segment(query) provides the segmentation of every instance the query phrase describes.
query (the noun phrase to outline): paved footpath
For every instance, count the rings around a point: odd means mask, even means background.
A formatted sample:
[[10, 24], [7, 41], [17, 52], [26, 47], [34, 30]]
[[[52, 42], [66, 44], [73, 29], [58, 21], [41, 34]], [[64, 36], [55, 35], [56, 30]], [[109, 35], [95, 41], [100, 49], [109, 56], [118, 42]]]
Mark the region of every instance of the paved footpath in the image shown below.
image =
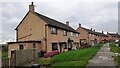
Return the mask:
[[115, 62], [113, 60], [112, 56], [116, 55], [112, 52], [110, 52], [110, 50], [109, 43], [106, 44], [104, 44], [98, 52], [88, 63], [86, 68], [94, 68], [92, 67], [101, 68], [117, 68], [115, 66]]

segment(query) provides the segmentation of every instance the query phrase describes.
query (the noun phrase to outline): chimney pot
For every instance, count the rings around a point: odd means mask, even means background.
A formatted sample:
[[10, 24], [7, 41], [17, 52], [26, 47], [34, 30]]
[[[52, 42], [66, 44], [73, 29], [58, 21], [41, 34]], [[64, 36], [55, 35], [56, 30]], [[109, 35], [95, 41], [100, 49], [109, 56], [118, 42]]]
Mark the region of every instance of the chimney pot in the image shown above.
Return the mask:
[[66, 24], [67, 25], [69, 26], [69, 21], [67, 21]]

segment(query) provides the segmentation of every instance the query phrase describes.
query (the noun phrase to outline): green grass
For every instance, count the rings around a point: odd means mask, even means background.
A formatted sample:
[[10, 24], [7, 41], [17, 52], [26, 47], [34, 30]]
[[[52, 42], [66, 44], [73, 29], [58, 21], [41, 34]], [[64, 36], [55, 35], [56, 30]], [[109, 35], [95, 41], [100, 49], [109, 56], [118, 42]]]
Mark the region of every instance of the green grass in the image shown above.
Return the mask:
[[109, 44], [111, 49], [109, 50], [112, 52], [116, 53], [120, 53], [120, 48], [119, 47], [114, 44], [116, 43], [112, 43], [110, 44]]
[[2, 58], [5, 59], [3, 58], [8, 58], [8, 52], [7, 51], [5, 52], [2, 51]]
[[120, 68], [120, 56], [114, 56], [114, 61], [117, 62], [117, 67]]
[[82, 49], [71, 51], [65, 52], [55, 56], [52, 58], [54, 63], [51, 65], [52, 67], [57, 66], [85, 66], [92, 57], [93, 59], [93, 55], [94, 57], [95, 55], [103, 44], [101, 45], [102, 44], [98, 44], [94, 46], [89, 48]]
[[[116, 53], [120, 53], [120, 48], [115, 45], [115, 43], [111, 43], [110, 45], [109, 43], [110, 49], [111, 47], [110, 51]], [[114, 60], [117, 64], [118, 68], [120, 68], [120, 56], [114, 56], [114, 58], [113, 56]]]

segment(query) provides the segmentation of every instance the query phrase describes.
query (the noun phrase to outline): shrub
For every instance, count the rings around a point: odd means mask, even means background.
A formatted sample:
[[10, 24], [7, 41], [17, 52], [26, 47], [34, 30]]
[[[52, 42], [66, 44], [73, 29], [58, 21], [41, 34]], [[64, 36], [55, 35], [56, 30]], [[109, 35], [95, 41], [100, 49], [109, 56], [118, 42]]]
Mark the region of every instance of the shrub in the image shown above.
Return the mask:
[[58, 50], [54, 50], [54, 51], [49, 52], [44, 55], [44, 58], [51, 57], [60, 53], [59, 52]]

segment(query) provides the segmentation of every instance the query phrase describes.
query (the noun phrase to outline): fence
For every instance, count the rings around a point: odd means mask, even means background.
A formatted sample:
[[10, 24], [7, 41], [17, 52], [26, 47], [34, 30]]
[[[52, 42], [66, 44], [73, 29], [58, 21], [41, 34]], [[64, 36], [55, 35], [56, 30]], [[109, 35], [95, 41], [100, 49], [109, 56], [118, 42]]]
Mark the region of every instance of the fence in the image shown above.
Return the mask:
[[2, 58], [2, 67], [8, 67], [9, 63], [9, 59], [7, 58]]
[[38, 58], [38, 51], [35, 49], [27, 49], [25, 50], [18, 50], [14, 51], [14, 52], [11, 57], [10, 60], [10, 66], [20, 66], [24, 64], [25, 63], [27, 63], [37, 58]]

